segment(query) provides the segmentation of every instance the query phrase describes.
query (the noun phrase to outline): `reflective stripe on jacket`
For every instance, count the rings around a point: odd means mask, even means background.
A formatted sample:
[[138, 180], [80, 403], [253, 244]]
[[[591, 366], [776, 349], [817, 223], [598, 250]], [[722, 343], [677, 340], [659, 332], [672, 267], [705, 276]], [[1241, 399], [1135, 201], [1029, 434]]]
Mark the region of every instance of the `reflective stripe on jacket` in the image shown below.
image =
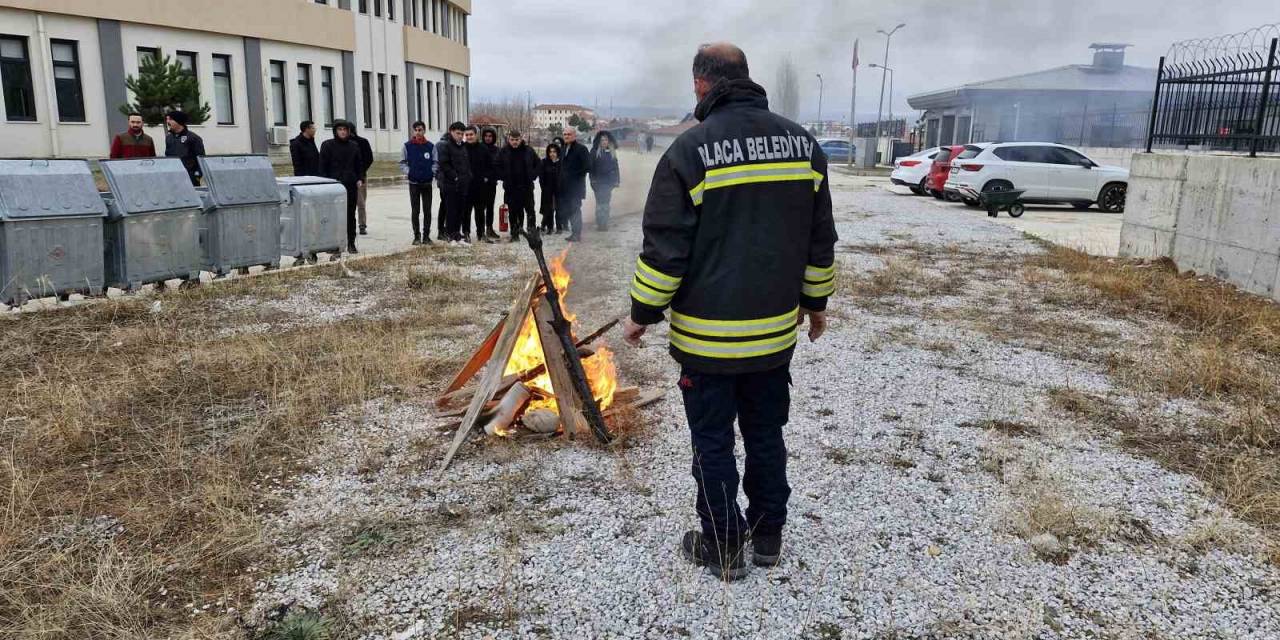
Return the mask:
[[822, 312], [835, 289], [834, 246], [836, 239], [825, 156], [814, 138], [799, 125], [770, 112], [764, 90], [748, 79], [718, 83], [699, 105], [695, 115], [703, 122], [678, 138], [659, 161], [644, 213], [644, 249], [637, 262], [631, 290], [633, 320], [641, 324], [657, 324], [670, 306], [670, 353], [685, 366], [706, 373], [744, 373], [771, 369], [789, 362], [797, 341], [797, 318], [800, 308]]

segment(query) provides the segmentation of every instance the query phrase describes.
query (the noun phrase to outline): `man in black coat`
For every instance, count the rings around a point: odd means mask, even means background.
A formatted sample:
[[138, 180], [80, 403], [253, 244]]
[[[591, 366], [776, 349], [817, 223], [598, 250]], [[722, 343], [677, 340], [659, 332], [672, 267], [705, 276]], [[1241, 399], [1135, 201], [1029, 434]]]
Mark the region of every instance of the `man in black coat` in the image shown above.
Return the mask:
[[447, 222], [447, 236], [451, 244], [470, 244], [469, 240], [465, 239], [462, 233], [463, 220], [470, 208], [469, 190], [472, 182], [471, 164], [468, 150], [464, 142], [464, 132], [466, 128], [461, 122], [454, 122], [449, 129], [449, 141], [437, 146], [439, 161], [438, 177], [441, 187], [441, 195], [445, 205]]
[[345, 120], [339, 120], [334, 123], [334, 137], [323, 144], [320, 150], [320, 175], [335, 180], [343, 185], [347, 193], [346, 212], [348, 247], [349, 253], [358, 253], [355, 245], [356, 233], [356, 211], [359, 191], [363, 183], [363, 156], [359, 145], [352, 137], [353, 126]]
[[361, 171], [360, 178], [361, 184], [358, 195], [359, 235], [367, 235], [367, 211], [366, 207], [367, 193], [367, 174], [374, 161], [374, 157], [371, 145], [368, 140], [358, 135], [354, 123], [348, 122], [351, 132], [351, 137], [360, 149], [361, 157]]
[[308, 120], [302, 122], [300, 126], [300, 134], [290, 141], [290, 153], [295, 176], [320, 176], [320, 154], [315, 141], [317, 130], [313, 121]]
[[179, 158], [185, 167], [194, 186], [200, 186], [201, 173], [198, 158], [206, 154], [202, 138], [187, 128], [189, 118], [186, 113], [179, 111], [173, 111], [166, 114], [165, 120], [167, 127], [165, 156]]
[[508, 133], [508, 144], [499, 152], [497, 165], [498, 177], [503, 181], [504, 202], [509, 209], [511, 242], [519, 241], [522, 226], [526, 226], [532, 231], [536, 225], [536, 213], [534, 205], [533, 184], [538, 177], [539, 161], [536, 152], [523, 141], [520, 132], [514, 130]]
[[568, 241], [573, 242], [581, 240], [582, 230], [582, 203], [586, 195], [587, 179], [591, 164], [590, 153], [586, 147], [577, 142], [577, 131], [570, 127], [564, 133], [565, 146], [563, 150], [557, 206], [557, 216], [571, 231]]

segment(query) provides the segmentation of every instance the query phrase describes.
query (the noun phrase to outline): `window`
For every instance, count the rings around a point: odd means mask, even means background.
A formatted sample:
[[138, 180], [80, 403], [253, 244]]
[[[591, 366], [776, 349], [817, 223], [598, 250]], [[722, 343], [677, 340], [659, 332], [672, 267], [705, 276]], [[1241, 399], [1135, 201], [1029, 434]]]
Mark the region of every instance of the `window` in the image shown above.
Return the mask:
[[28, 55], [27, 39], [23, 37], [9, 36], [0, 36], [0, 83], [2, 83], [7, 119], [11, 121], [36, 121], [36, 116], [33, 82]]
[[78, 46], [75, 41], [61, 40], [50, 40], [53, 72], [59, 120], [65, 122], [85, 122], [85, 112], [78, 56]]
[[368, 8], [368, 0], [358, 0], [358, 9], [359, 13], [365, 14], [367, 15], [369, 13]]
[[961, 160], [972, 159], [979, 155], [983, 150], [983, 148], [971, 145], [965, 147], [965, 149], [954, 159]]
[[215, 54], [212, 56], [213, 64], [215, 105], [218, 124], [230, 125], [235, 123], [231, 71], [231, 59], [229, 55]]
[[371, 82], [371, 72], [362, 72], [362, 93], [363, 115], [363, 125], [365, 129], [373, 129], [373, 116]]
[[137, 47], [137, 53], [138, 65], [140, 69], [149, 60], [156, 59], [156, 60], [160, 59], [161, 54], [159, 48], [149, 47]]
[[298, 101], [299, 115], [300, 120], [314, 120], [312, 104], [311, 85], [311, 66], [308, 64], [297, 64]]
[[392, 74], [391, 79], [391, 99], [392, 129], [397, 131], [400, 127], [399, 114], [398, 76]]
[[439, 34], [439, 18], [438, 16], [439, 8], [436, 0], [429, 0], [430, 4], [430, 29], [434, 34]]
[[437, 129], [445, 129], [444, 117], [445, 118], [443, 110], [444, 106], [442, 90], [442, 83], [436, 82], [435, 84], [436, 98], [436, 121], [438, 125]]
[[424, 81], [420, 79], [415, 81], [415, 97], [416, 115], [415, 120], [424, 121], [424, 114], [423, 103], [424, 99], [423, 95], [424, 89]]
[[177, 61], [191, 76], [198, 76], [197, 65], [197, 54], [189, 51], [177, 51], [175, 55]]
[[329, 67], [321, 67], [322, 109], [323, 122], [327, 126], [333, 125], [334, 120], [334, 107], [333, 68]]
[[389, 20], [394, 21], [396, 20], [395, 4], [400, 0], [387, 0], [387, 16]]
[[460, 13], [461, 29], [462, 43], [465, 47], [468, 43], [468, 16], [464, 13]]
[[273, 60], [270, 63], [271, 107], [273, 114], [273, 123], [277, 126], [287, 126], [288, 122], [285, 86], [285, 62]]
[[383, 129], [387, 129], [386, 74], [378, 73], [377, 78], [378, 108], [379, 117], [378, 120], [378, 128]]
[[1061, 147], [1053, 148], [1054, 154], [1054, 162], [1057, 164], [1080, 166], [1086, 163], [1090, 166], [1097, 166], [1089, 158], [1071, 149]]
[[419, 0], [411, 0], [411, 12], [409, 16], [409, 22], [412, 26], [417, 27], [419, 26]]
[[382, 17], [383, 13], [383, 0], [373, 0], [374, 13], [375, 17]]
[[426, 96], [425, 100], [426, 112], [426, 116], [425, 121], [428, 125], [428, 129], [432, 130], [436, 130], [436, 116], [434, 108], [435, 101], [434, 98], [434, 84], [431, 80], [426, 82]]

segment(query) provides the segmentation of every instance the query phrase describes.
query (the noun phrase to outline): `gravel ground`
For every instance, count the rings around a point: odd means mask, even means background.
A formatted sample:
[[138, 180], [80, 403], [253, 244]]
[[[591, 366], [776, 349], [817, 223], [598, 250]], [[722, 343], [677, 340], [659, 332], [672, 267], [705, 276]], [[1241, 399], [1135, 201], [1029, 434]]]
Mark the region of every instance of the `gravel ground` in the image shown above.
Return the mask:
[[[668, 397], [641, 414], [645, 428], [627, 446], [608, 452], [585, 442], [476, 441], [464, 449], [440, 483], [434, 470], [451, 436], [431, 417], [425, 400], [384, 398], [336, 417], [320, 434], [326, 443], [304, 476], [282, 480], [274, 492], [284, 506], [269, 517], [268, 538], [279, 551], [272, 567], [262, 567], [253, 621], [286, 607], [317, 609], [334, 620], [342, 636], [374, 639], [522, 637], [1103, 638], [1280, 638], [1279, 572], [1263, 558], [1261, 536], [1217, 504], [1197, 481], [1122, 451], [1109, 437], [1069, 420], [1046, 400], [1051, 389], [1067, 388], [1105, 394], [1122, 404], [1135, 401], [1110, 382], [1103, 366], [1037, 347], [1031, 338], [996, 339], [948, 312], [993, 304], [994, 284], [971, 280], [949, 293], [878, 306], [861, 304], [845, 289], [833, 303], [833, 327], [819, 344], [802, 343], [795, 359], [792, 421], [787, 428], [793, 497], [783, 562], [727, 586], [680, 560], [675, 549], [682, 531], [695, 527], [687, 432], [661, 330], [642, 349], [618, 349], [624, 383], [668, 386]], [[833, 177], [845, 275], [865, 274], [910, 245], [938, 245], [970, 252], [950, 261], [1039, 251], [1034, 242], [977, 214], [893, 193], [875, 179]], [[587, 327], [626, 311], [626, 288], [640, 236], [633, 216], [608, 235], [594, 235], [569, 258], [577, 280], [569, 301]], [[1045, 505], [1061, 505], [1081, 530], [1060, 538], [1037, 531], [1026, 515]], [[1111, 341], [1150, 330], [1122, 319], [1075, 318]], [[1193, 403], [1169, 403], [1162, 410], [1172, 421], [1195, 413]], [[513, 253], [511, 273], [530, 264]]]

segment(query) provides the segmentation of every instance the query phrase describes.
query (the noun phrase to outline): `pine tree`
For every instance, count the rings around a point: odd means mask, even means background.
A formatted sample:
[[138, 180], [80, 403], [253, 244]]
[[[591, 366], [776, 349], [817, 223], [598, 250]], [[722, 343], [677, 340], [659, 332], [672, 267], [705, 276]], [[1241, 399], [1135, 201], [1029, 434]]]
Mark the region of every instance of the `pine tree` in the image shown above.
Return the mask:
[[210, 113], [210, 105], [201, 102], [198, 78], [185, 69], [180, 63], [171, 61], [169, 57], [149, 56], [143, 59], [137, 78], [130, 75], [125, 82], [135, 99], [134, 103], [120, 106], [120, 113], [136, 112], [141, 114], [146, 125], [155, 126], [163, 125], [165, 113], [176, 110], [187, 113], [190, 125], [198, 125], [208, 120]]

